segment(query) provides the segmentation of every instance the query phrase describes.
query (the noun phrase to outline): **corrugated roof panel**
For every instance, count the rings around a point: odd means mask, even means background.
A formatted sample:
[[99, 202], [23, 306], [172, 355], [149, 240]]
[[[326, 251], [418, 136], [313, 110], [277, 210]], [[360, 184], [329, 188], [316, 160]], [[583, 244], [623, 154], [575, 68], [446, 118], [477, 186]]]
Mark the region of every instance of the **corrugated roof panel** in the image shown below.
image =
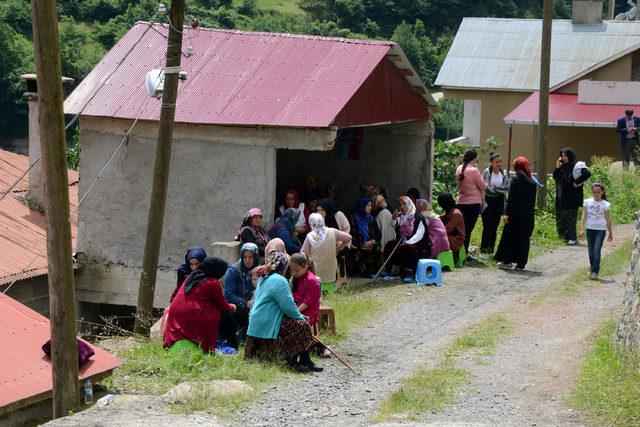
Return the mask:
[[[452, 88], [496, 89], [501, 90], [531, 91], [539, 89], [541, 20], [485, 18], [465, 18], [462, 23], [436, 80], [436, 85]], [[554, 87], [607, 60], [634, 48], [640, 48], [640, 22], [625, 22], [607, 21], [597, 25], [573, 25], [569, 20], [553, 20], [551, 66], [551, 86]]]
[[[46, 244], [46, 227], [45, 218], [43, 214], [30, 208], [17, 197], [26, 195], [28, 187], [28, 180], [26, 176], [20, 183], [20, 191], [14, 191], [3, 199], [0, 203], [0, 285], [10, 283], [16, 279], [22, 279], [47, 274], [46, 250], [25, 272], [21, 272]], [[29, 166], [29, 157], [2, 150], [0, 150], [0, 183], [2, 190], [15, 181]], [[72, 231], [72, 244], [76, 246], [77, 231], [78, 175], [77, 171], [69, 170], [69, 190]], [[11, 182], [5, 185], [5, 178]]]
[[[177, 102], [176, 121], [182, 123], [303, 127], [329, 127], [342, 109], [388, 52], [398, 47], [392, 42], [342, 39], [270, 33], [252, 33], [230, 30], [198, 29], [185, 28], [183, 47], [194, 46], [194, 56], [182, 59], [182, 68], [189, 73], [188, 79], [181, 82]], [[166, 34], [168, 29], [159, 25], [151, 27], [149, 23], [137, 23], [114, 47], [65, 101], [65, 112], [69, 114], [81, 113], [87, 116], [112, 117], [130, 119], [137, 117], [141, 107], [148, 98], [145, 83], [146, 72], [164, 65], [166, 40], [161, 33]], [[152, 100], [139, 118], [156, 121], [159, 116], [159, 101]], [[101, 83], [105, 82], [92, 100], [88, 102]], [[432, 102], [431, 96], [424, 94], [425, 102]], [[417, 85], [425, 87], [419, 80]]]
[[[0, 293], [0, 364], [0, 415], [3, 407], [12, 404], [19, 405], [19, 401], [38, 395], [45, 395], [51, 391], [52, 385], [51, 362], [44, 354], [41, 348], [44, 343], [50, 339], [50, 327], [48, 319], [9, 297]], [[89, 344], [96, 353], [80, 370], [79, 379], [90, 377], [109, 371], [120, 365], [121, 361], [107, 352]]]

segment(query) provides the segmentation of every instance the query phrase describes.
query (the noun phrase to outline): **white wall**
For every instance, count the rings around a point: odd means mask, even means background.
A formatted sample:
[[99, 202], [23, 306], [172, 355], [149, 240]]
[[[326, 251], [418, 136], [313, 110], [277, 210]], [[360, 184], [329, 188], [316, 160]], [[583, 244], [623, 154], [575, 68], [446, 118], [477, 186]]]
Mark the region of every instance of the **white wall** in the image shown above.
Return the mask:
[[464, 99], [463, 137], [464, 136], [468, 138], [470, 146], [480, 146], [482, 104], [481, 100]]
[[[640, 82], [603, 81], [595, 81], [583, 80], [579, 82], [578, 95], [578, 102], [582, 104], [598, 104], [621, 105], [640, 105]], [[620, 116], [624, 115], [624, 111], [620, 111]]]

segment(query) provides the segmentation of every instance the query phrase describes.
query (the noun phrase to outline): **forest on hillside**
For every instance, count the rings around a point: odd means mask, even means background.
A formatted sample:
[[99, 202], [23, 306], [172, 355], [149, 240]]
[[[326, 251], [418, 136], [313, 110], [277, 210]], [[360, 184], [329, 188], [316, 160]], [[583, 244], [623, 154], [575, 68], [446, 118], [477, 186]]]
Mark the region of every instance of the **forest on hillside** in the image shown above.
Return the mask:
[[[187, 15], [197, 18], [202, 26], [253, 31], [266, 31], [356, 38], [391, 39], [399, 43], [428, 87], [432, 86], [462, 18], [466, 16], [536, 18], [541, 16], [542, 0], [255, 0], [187, 0]], [[76, 84], [84, 78], [102, 57], [136, 21], [152, 19], [158, 7], [159, 0], [58, 0], [58, 6], [62, 69], [63, 75], [76, 79]], [[3, 53], [0, 60], [0, 139], [27, 135], [27, 106], [21, 96], [26, 87], [18, 80], [21, 74], [34, 71], [30, 1], [26, 0], [0, 0], [0, 45]], [[569, 18], [571, 0], [555, 0], [554, 13], [557, 18]]]

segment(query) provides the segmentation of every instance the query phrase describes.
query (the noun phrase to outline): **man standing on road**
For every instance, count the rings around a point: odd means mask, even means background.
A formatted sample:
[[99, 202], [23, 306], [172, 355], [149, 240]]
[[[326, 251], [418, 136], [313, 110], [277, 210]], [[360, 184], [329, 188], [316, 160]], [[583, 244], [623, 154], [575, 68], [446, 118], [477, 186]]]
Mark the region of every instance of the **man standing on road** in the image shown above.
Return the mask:
[[633, 158], [634, 166], [639, 168], [640, 164], [638, 157], [638, 152], [640, 144], [640, 137], [637, 130], [640, 128], [640, 118], [634, 115], [634, 111], [628, 108], [625, 112], [625, 116], [619, 119], [617, 123], [616, 132], [620, 133], [622, 154], [623, 166], [627, 169], [631, 159]]

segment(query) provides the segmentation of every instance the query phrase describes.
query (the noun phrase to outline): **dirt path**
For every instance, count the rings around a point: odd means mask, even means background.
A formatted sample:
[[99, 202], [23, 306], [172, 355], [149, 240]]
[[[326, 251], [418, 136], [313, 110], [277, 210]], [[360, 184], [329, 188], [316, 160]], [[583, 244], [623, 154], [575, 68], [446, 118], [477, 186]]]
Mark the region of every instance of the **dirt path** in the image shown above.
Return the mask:
[[[430, 415], [423, 421], [439, 424], [578, 424], [581, 420], [561, 406], [561, 396], [573, 380], [576, 367], [588, 346], [587, 342], [599, 320], [620, 304], [622, 292], [620, 281], [604, 284], [584, 294], [579, 300], [522, 311], [534, 295], [558, 284], [573, 272], [588, 265], [586, 246], [560, 248], [535, 259], [528, 267], [530, 271], [521, 273], [479, 268], [465, 268], [446, 275], [445, 286], [441, 288], [398, 285], [384, 290], [392, 298], [411, 293], [408, 301], [396, 305], [384, 315], [357, 329], [338, 348], [361, 373], [358, 377], [333, 361], [323, 361], [324, 373], [301, 377], [267, 390], [259, 401], [237, 414], [235, 425], [287, 426], [314, 425], [366, 425], [389, 393], [399, 386], [399, 381], [438, 356], [437, 352], [466, 326], [497, 312], [513, 309], [517, 332], [503, 342], [487, 365], [470, 364], [471, 384], [463, 390], [458, 401], [443, 413]], [[167, 410], [152, 404], [139, 404], [136, 410], [124, 411], [115, 403], [101, 410], [82, 413], [50, 425], [138, 425]], [[160, 424], [187, 425], [217, 425], [220, 421], [204, 413], [189, 417], [172, 416]], [[630, 225], [616, 228], [616, 242], [631, 239], [633, 230]], [[613, 249], [606, 245], [605, 253]]]
[[[443, 288], [411, 288], [416, 295], [411, 302], [393, 308], [387, 315], [364, 328], [352, 332], [349, 338], [339, 348], [360, 371], [361, 375], [356, 376], [332, 362], [324, 363], [325, 373], [302, 378], [287, 385], [275, 387], [266, 392], [263, 399], [240, 414], [239, 424], [260, 425], [365, 425], [389, 392], [398, 387], [400, 379], [410, 375], [415, 368], [436, 357], [435, 352], [465, 326], [496, 312], [524, 307], [533, 295], [559, 283], [571, 273], [588, 265], [585, 246], [561, 248], [535, 259], [529, 266], [530, 272], [520, 273], [483, 269], [467, 268], [448, 274]], [[621, 302], [621, 284], [617, 282], [601, 286], [603, 294], [585, 297], [582, 304], [544, 308], [530, 320], [519, 318], [518, 334], [507, 343], [501, 346], [494, 363], [472, 370], [472, 382], [477, 387], [466, 391], [460, 402], [444, 413], [427, 420], [439, 423], [530, 423], [537, 418], [553, 424], [576, 421], [572, 414], [565, 414], [559, 404], [553, 409], [551, 403], [559, 401], [558, 392], [551, 387], [554, 382], [565, 386], [586, 347], [585, 339], [599, 319]], [[632, 238], [631, 226], [617, 228], [617, 242]], [[570, 347], [576, 352], [565, 352]], [[612, 249], [606, 246], [605, 253]]]

